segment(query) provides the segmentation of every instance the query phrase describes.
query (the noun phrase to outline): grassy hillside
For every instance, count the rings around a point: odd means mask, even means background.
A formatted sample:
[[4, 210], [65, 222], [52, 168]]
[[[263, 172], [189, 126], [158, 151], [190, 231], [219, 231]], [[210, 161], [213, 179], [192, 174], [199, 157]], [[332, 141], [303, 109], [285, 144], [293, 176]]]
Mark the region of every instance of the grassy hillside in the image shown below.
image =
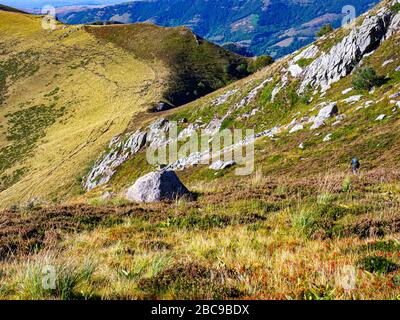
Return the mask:
[[[254, 128], [256, 134], [277, 126], [281, 129], [271, 137], [260, 137], [255, 144], [255, 170], [251, 175], [242, 177], [235, 176], [235, 166], [221, 171], [213, 171], [206, 165], [192, 166], [177, 172], [182, 181], [196, 196], [194, 200], [187, 199], [151, 204], [129, 204], [125, 198], [126, 189], [140, 176], [157, 168], [146, 163], [145, 149], [130, 157], [118, 167], [111, 180], [66, 202], [56, 200], [54, 204], [38, 201], [11, 205], [1, 213], [0, 246], [2, 275], [0, 279], [0, 298], [45, 299], [285, 299], [329, 300], [334, 299], [400, 299], [400, 146], [400, 95], [400, 58], [397, 53], [400, 43], [400, 34], [397, 30], [392, 36], [385, 39], [375, 51], [363, 57], [361, 66], [373, 68], [382, 81], [372, 90], [354, 88], [356, 71], [337, 81], [324, 93], [309, 87], [302, 93], [298, 90], [301, 79], [290, 76], [288, 70], [291, 64], [306, 48], [277, 62], [261, 71], [191, 103], [160, 114], [140, 112], [130, 122], [126, 134], [142, 129], [160, 117], [178, 121], [180, 132], [195, 123], [207, 125], [214, 119], [223, 119], [219, 128]], [[349, 34], [351, 30], [339, 30], [315, 43], [319, 50], [315, 57], [299, 60], [298, 65], [307, 66]], [[325, 125], [313, 130], [307, 119], [319, 113], [323, 103], [337, 102], [339, 114], [325, 120]], [[45, 290], [41, 287], [40, 275], [45, 265], [53, 265], [58, 273], [56, 290]], [[350, 161], [355, 155], [361, 160], [360, 175], [351, 174]], [[277, 94], [275, 89], [281, 85], [287, 75], [287, 82]], [[364, 15], [355, 23], [358, 27], [366, 20]], [[291, 131], [297, 124], [303, 124], [303, 129]], [[58, 113], [50, 113], [53, 119], [58, 117]]]
[[[85, 173], [85, 169], [110, 140], [114, 136], [124, 131], [135, 113], [152, 108], [155, 104], [165, 99], [174, 105], [189, 101], [242, 76], [236, 70], [237, 65], [247, 61], [243, 58], [229, 53], [196, 37], [186, 29], [165, 29], [148, 25], [90, 27], [57, 25], [56, 31], [43, 30], [41, 17], [11, 12], [0, 11], [1, 52], [0, 65], [0, 202], [2, 207], [15, 202], [37, 198], [53, 201], [80, 191], [79, 177]], [[162, 50], [168, 50], [168, 54], [162, 55]], [[185, 51], [194, 53], [186, 56]], [[131, 39], [126, 43], [121, 39]], [[156, 55], [150, 56], [152, 50]]]

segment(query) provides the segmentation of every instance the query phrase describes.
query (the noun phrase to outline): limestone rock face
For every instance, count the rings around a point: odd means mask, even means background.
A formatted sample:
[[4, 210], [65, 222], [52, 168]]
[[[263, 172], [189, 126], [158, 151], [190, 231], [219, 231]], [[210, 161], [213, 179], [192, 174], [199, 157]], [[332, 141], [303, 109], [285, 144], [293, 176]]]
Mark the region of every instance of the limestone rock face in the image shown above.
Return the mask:
[[146, 144], [147, 138], [147, 133], [138, 130], [124, 139], [120, 137], [115, 137], [109, 144], [109, 150], [104, 156], [99, 158], [86, 178], [84, 182], [84, 186], [87, 191], [91, 190], [98, 185], [107, 183], [115, 172], [116, 168], [128, 159], [132, 155], [136, 153]]
[[319, 87], [323, 92], [329, 89], [330, 85], [338, 81], [342, 78], [350, 74], [354, 68], [362, 59], [365, 55], [374, 51], [379, 46], [381, 42], [394, 33], [399, 29], [399, 20], [400, 15], [395, 15], [389, 8], [383, 7], [376, 15], [366, 16], [361, 26], [355, 28], [340, 42], [333, 47], [329, 52], [323, 54], [312, 62], [303, 72], [303, 80], [300, 86], [299, 92], [304, 92], [309, 85], [315, 88]]
[[158, 172], [152, 172], [138, 179], [128, 190], [126, 196], [129, 201], [136, 202], [158, 202], [164, 200], [173, 200], [179, 197], [190, 194], [189, 190], [183, 185], [174, 171], [160, 171]]

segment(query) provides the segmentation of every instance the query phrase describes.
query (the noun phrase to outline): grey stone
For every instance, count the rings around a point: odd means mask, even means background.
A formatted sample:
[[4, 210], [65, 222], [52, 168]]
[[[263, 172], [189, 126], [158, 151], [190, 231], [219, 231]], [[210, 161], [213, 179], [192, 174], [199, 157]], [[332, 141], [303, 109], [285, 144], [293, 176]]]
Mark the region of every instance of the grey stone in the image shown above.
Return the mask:
[[400, 97], [400, 92], [396, 92], [398, 93], [392, 94], [389, 98], [391, 99], [395, 99], [399, 97]]
[[109, 151], [100, 156], [89, 173], [84, 181], [83, 185], [86, 190], [89, 191], [95, 188], [96, 186], [107, 183], [111, 178], [115, 172], [117, 167], [119, 166], [135, 154], [146, 144], [147, 138], [147, 133], [139, 130], [135, 132], [125, 135], [123, 140], [121, 137], [114, 137], [109, 145]]
[[303, 125], [301, 124], [297, 124], [293, 126], [289, 132], [290, 133], [294, 133], [304, 129]]
[[384, 67], [389, 64], [394, 62], [394, 60], [393, 59], [389, 59], [389, 60], [384, 61], [382, 65], [382, 67]]
[[320, 51], [318, 47], [318, 46], [315, 45], [313, 44], [311, 45], [305, 49], [300, 53], [295, 56], [291, 62], [292, 63], [297, 63], [299, 60], [304, 59], [311, 59], [315, 58]]
[[288, 70], [290, 73], [292, 77], [296, 78], [300, 76], [303, 70], [299, 65], [295, 64], [294, 64], [290, 66]]
[[323, 139], [323, 142], [327, 142], [331, 141], [332, 137], [332, 133], [327, 134]]
[[165, 200], [172, 200], [190, 194], [189, 190], [183, 185], [174, 171], [161, 171], [157, 172], [152, 172], [138, 179], [128, 190], [126, 196], [129, 201], [136, 202], [157, 202]]
[[400, 15], [396, 15], [390, 8], [384, 7], [373, 15], [367, 15], [360, 26], [356, 26], [353, 30], [328, 52], [315, 59], [311, 64], [304, 69], [303, 74], [304, 76], [299, 89], [300, 93], [304, 92], [309, 85], [315, 88], [320, 87], [322, 91], [326, 91], [330, 86], [351, 73], [360, 62], [366, 54], [370, 53], [385, 39], [397, 31], [399, 26], [398, 20]]
[[356, 102], [360, 101], [363, 96], [361, 95], [356, 95], [352, 96], [343, 100], [341, 100], [345, 103], [352, 104]]
[[349, 88], [342, 91], [343, 96], [344, 95], [348, 94], [349, 93], [353, 90], [353, 88]]

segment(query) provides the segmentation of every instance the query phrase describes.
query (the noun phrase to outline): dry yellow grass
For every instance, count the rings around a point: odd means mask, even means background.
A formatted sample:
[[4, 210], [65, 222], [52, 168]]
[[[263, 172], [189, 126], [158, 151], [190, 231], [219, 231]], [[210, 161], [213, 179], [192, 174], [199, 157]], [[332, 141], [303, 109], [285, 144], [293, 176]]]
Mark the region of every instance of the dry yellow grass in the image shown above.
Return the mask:
[[[78, 26], [65, 27], [61, 25], [53, 32], [42, 30], [40, 17], [10, 13], [0, 12], [0, 28], [2, 35], [0, 45], [7, 52], [0, 60], [5, 61], [16, 54], [32, 50], [38, 53], [38, 60], [31, 62], [39, 65], [39, 69], [33, 76], [19, 79], [9, 83], [7, 98], [0, 111], [0, 122], [6, 131], [7, 115], [28, 106], [52, 103], [45, 95], [58, 88], [56, 105], [65, 108], [64, 115], [45, 130], [45, 138], [40, 140], [32, 155], [24, 161], [15, 165], [6, 171], [9, 175], [15, 170], [22, 167], [28, 168], [28, 173], [17, 183], [0, 193], [0, 206], [5, 207], [14, 202], [26, 201], [33, 197], [50, 200], [53, 195], [68, 194], [79, 176], [90, 161], [95, 160], [113, 136], [120, 133], [125, 129], [135, 113], [146, 110], [153, 102], [161, 98], [162, 86], [158, 81], [168, 72], [160, 63], [157, 71], [153, 70], [157, 63], [151, 66], [136, 59], [125, 51], [110, 44], [101, 44], [93, 37]], [[6, 141], [6, 132], [0, 132], [0, 142], [3, 147], [11, 142]], [[12, 53], [8, 50], [12, 42]]]

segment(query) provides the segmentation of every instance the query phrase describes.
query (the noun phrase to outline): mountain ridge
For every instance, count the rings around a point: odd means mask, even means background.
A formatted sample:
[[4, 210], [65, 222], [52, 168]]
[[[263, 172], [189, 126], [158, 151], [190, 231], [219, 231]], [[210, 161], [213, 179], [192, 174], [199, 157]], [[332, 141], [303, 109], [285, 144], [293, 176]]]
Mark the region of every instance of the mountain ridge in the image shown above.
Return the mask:
[[111, 6], [105, 8], [60, 14], [60, 20], [69, 23], [89, 23], [99, 20], [113, 20], [127, 23], [134, 22], [146, 21], [165, 26], [185, 25], [204, 38], [221, 45], [232, 42], [246, 49], [254, 55], [268, 54], [276, 57], [280, 57], [290, 53], [315, 40], [315, 34], [323, 24], [331, 23], [336, 27], [340, 27], [343, 16], [342, 9], [346, 6], [354, 6], [357, 16], [369, 9], [376, 1], [367, 0], [357, 1], [314, 1], [308, 2], [272, 0], [271, 1], [255, 0], [242, 1], [238, 0], [209, 1], [201, 0], [194, 1], [172, 0], [166, 1], [134, 2]]

